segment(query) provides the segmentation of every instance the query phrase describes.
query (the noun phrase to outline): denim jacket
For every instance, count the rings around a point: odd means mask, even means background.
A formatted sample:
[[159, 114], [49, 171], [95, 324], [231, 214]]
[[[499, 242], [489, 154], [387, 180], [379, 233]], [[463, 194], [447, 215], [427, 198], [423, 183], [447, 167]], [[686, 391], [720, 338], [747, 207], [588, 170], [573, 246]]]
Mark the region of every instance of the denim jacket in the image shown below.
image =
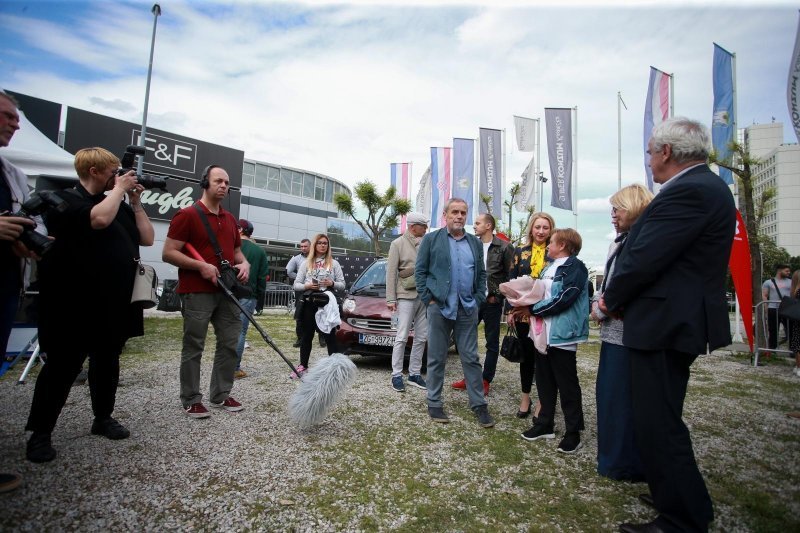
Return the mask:
[[588, 272], [585, 264], [574, 256], [570, 256], [565, 263], [557, 268], [551, 287], [551, 296], [530, 307], [531, 314], [538, 316], [552, 318], [548, 334], [548, 345], [559, 345], [584, 342], [588, 339], [589, 328], [588, 324], [589, 310], [588, 285]]

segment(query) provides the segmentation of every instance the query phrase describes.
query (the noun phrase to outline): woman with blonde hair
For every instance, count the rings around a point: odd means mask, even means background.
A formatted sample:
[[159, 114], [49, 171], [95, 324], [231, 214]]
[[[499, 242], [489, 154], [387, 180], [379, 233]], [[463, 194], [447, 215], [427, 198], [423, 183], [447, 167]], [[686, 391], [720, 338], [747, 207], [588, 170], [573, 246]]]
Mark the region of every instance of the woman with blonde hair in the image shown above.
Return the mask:
[[[302, 291], [306, 294], [313, 292], [339, 291], [345, 289], [345, 283], [342, 268], [332, 255], [329, 238], [326, 234], [317, 234], [311, 241], [311, 246], [306, 260], [300, 264], [294, 286], [295, 291]], [[319, 328], [316, 316], [319, 307], [312, 302], [302, 302], [301, 319], [301, 327], [300, 364], [297, 369], [301, 376], [307, 369], [315, 331], [319, 331], [324, 336], [329, 355], [338, 352], [338, 346], [335, 339], [336, 325], [327, 332]], [[293, 372], [291, 378], [298, 378]]]
[[640, 184], [634, 184], [623, 188], [610, 197], [611, 211], [611, 221], [617, 233], [617, 237], [610, 248], [603, 283], [593, 297], [592, 317], [601, 322], [601, 349], [596, 385], [598, 452], [598, 473], [612, 479], [638, 482], [644, 480], [643, 467], [634, 442], [631, 397], [631, 377], [629, 355], [623, 343], [623, 320], [604, 315], [596, 306], [609, 281], [613, 278], [616, 259], [624, 247], [628, 231], [654, 197], [652, 193]]
[[[515, 249], [513, 262], [509, 275], [510, 280], [523, 276], [538, 278], [545, 265], [546, 259], [546, 248], [549, 243], [550, 237], [555, 228], [555, 222], [552, 216], [544, 212], [535, 212], [530, 217], [525, 234], [526, 241], [524, 245]], [[514, 325], [525, 349], [522, 361], [520, 363], [521, 398], [517, 418], [527, 418], [531, 413], [531, 401], [530, 394], [534, 378], [535, 364], [535, 349], [532, 341], [529, 337], [529, 323], [521, 319], [515, 319], [509, 314], [508, 322], [509, 326]], [[537, 401], [537, 406], [533, 413], [535, 418], [540, 406]], [[511, 308], [507, 305], [507, 311]]]

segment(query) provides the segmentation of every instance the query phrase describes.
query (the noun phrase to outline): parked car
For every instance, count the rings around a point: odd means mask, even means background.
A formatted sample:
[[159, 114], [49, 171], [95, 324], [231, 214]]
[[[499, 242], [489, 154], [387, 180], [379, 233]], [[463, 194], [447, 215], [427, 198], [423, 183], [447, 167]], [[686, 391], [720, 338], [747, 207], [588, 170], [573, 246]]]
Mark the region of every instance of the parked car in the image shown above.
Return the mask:
[[[348, 290], [342, 303], [341, 325], [336, 335], [337, 341], [345, 354], [355, 354], [379, 356], [391, 356], [397, 329], [391, 326], [391, 314], [386, 304], [386, 259], [380, 259], [365, 269]], [[413, 342], [413, 326], [406, 347], [406, 353], [409, 353]]]

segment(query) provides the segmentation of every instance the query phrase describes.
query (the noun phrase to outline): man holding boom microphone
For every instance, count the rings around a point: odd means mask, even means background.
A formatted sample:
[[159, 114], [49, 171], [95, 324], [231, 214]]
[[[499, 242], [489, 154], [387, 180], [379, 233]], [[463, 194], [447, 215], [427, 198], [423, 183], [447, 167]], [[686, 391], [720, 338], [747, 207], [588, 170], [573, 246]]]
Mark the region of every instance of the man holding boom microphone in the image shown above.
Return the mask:
[[[230, 395], [238, 359], [236, 351], [241, 325], [239, 308], [223, 294], [217, 286], [217, 281], [223, 261], [236, 266], [238, 279], [243, 282], [248, 281], [250, 265], [241, 251], [241, 240], [236, 219], [220, 205], [228, 193], [230, 182], [227, 172], [221, 167], [211, 165], [204, 170], [200, 184], [203, 190], [201, 199], [192, 206], [180, 210], [171, 221], [162, 256], [163, 260], [179, 268], [179, 281], [177, 291], [183, 303], [184, 332], [180, 371], [180, 398], [187, 416], [194, 418], [207, 418], [211, 415], [203, 404], [200, 389], [200, 376], [201, 360], [209, 322], [213, 325], [216, 337], [216, 350], [210, 385], [210, 406], [230, 412], [242, 411], [243, 406]], [[203, 257], [202, 261], [190, 257], [183, 248], [188, 242]]]

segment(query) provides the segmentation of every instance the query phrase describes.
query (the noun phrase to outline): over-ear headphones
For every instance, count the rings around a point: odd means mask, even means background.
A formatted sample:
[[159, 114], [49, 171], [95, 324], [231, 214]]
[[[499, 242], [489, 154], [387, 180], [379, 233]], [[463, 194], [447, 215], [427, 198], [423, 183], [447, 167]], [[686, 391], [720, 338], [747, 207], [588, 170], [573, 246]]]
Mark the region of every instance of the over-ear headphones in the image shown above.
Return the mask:
[[213, 164], [206, 166], [203, 171], [200, 182], [200, 187], [207, 190], [210, 185], [208, 177], [211, 170], [215, 168], [222, 168], [218, 165]]

